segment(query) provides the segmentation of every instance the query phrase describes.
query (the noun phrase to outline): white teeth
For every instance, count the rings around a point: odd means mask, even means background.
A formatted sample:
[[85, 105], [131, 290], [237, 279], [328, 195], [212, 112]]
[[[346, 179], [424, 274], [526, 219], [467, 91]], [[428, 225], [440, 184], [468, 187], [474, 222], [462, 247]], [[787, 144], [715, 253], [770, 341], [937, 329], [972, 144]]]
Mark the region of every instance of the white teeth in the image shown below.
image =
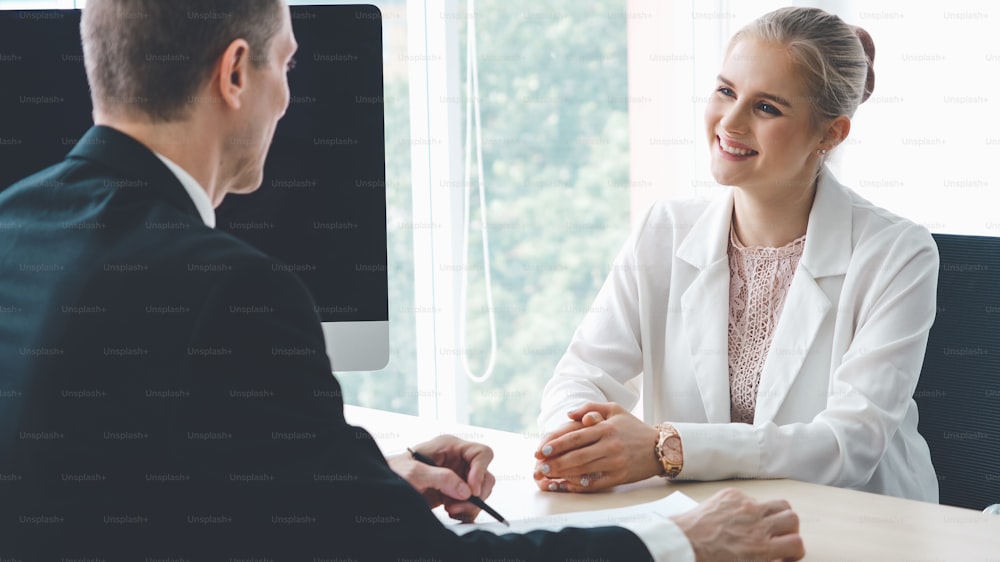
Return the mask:
[[720, 145], [723, 150], [728, 153], [733, 155], [744, 156], [756, 154], [756, 151], [737, 148], [728, 146], [720, 138]]

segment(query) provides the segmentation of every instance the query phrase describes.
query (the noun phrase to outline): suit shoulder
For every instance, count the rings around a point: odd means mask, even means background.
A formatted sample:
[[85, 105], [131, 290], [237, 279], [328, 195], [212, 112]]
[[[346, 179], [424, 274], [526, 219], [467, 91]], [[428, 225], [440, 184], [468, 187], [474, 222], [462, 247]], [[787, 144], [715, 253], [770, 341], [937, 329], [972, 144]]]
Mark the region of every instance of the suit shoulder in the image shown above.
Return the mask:
[[223, 273], [237, 271], [282, 271], [283, 264], [277, 259], [259, 250], [248, 243], [228, 233], [202, 225], [196, 225], [192, 228], [182, 233], [173, 233], [164, 240], [166, 248], [157, 254], [158, 258], [165, 262], [186, 262], [188, 271]]
[[36, 191], [62, 188], [74, 182], [74, 172], [80, 168], [80, 162], [67, 159], [40, 170], [7, 186], [0, 186], [0, 206], [18, 198], [32, 195]]

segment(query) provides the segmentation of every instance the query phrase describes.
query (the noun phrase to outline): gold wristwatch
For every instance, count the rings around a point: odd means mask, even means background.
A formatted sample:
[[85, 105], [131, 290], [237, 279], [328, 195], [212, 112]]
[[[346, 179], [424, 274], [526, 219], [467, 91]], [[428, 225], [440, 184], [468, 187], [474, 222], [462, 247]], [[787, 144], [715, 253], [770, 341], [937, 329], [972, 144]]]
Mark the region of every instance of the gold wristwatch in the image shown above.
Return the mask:
[[654, 447], [654, 451], [658, 460], [661, 464], [663, 469], [661, 476], [668, 478], [676, 478], [683, 468], [683, 450], [680, 436], [676, 430], [672, 425], [664, 423], [655, 426], [660, 433]]

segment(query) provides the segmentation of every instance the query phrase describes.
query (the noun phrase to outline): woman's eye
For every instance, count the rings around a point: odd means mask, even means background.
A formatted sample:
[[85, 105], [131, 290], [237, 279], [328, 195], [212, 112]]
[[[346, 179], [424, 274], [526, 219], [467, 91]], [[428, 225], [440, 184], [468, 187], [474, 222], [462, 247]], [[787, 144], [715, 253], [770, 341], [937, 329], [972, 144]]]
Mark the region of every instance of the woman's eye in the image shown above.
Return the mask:
[[757, 107], [766, 113], [774, 115], [781, 115], [781, 112], [777, 108], [770, 104], [765, 103], [761, 103]]
[[734, 93], [730, 88], [726, 87], [721, 87], [717, 89], [717, 93], [718, 92], [726, 96], [733, 97], [736, 95]]

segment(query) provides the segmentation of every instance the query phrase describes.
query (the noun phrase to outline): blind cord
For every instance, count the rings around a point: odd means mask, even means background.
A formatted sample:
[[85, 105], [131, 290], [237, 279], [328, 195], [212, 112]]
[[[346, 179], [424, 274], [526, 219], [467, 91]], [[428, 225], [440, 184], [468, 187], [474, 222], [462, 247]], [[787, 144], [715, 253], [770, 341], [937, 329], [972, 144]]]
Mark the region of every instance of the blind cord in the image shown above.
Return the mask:
[[[464, 372], [469, 379], [478, 383], [483, 382], [490, 378], [495, 368], [497, 347], [496, 324], [493, 301], [488, 234], [486, 215], [484, 169], [482, 151], [481, 115], [479, 100], [478, 68], [474, 11], [474, 0], [468, 0], [467, 20], [466, 87], [466, 148], [464, 184], [465, 190], [465, 204], [463, 237], [464, 257], [462, 271], [459, 318], [459, 348]], [[477, 174], [485, 287], [490, 335], [490, 351], [485, 371], [480, 375], [473, 374], [470, 368], [466, 346], [466, 318], [468, 310], [469, 241], [472, 189], [471, 174], [472, 168], [473, 120], [474, 118]]]

